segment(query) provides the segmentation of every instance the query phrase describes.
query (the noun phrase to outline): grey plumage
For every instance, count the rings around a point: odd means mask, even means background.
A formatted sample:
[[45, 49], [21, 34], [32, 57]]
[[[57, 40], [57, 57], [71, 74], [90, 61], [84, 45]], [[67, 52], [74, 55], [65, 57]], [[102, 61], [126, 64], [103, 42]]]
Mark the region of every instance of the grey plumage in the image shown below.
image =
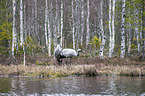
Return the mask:
[[57, 45], [54, 51], [54, 55], [58, 62], [59, 65], [61, 63], [60, 54], [61, 50], [62, 52], [62, 48], [60, 44], [60, 40], [61, 36], [58, 36], [57, 39]]
[[79, 52], [83, 51], [80, 49], [77, 50], [77, 52], [73, 49], [63, 49], [60, 54], [61, 58], [70, 58], [74, 56], [76, 57], [79, 56]]
[[[83, 49], [78, 49], [77, 52], [73, 49], [63, 49], [60, 53], [60, 57], [61, 59], [66, 58], [70, 58], [70, 64], [71, 62], [71, 58], [74, 56], [75, 57], [79, 56], [79, 52], [83, 51], [81, 50]], [[66, 62], [67, 64], [67, 61]]]
[[[57, 60], [58, 64], [60, 65], [62, 63], [62, 59], [65, 58], [71, 58], [74, 56], [75, 57], [79, 56], [79, 52], [83, 51], [80, 49], [77, 50], [77, 52], [73, 49], [62, 49], [61, 45], [60, 44], [60, 40], [61, 36], [58, 36], [57, 39], [57, 45], [54, 51], [54, 55]], [[70, 63], [71, 63], [71, 59], [70, 59]], [[67, 60], [66, 63], [67, 65]]]

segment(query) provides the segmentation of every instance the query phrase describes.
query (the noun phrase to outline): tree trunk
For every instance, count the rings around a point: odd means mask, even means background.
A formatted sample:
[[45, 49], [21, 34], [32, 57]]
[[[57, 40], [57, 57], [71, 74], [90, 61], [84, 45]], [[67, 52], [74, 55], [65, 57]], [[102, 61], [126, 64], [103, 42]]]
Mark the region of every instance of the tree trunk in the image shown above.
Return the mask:
[[[145, 29], [145, 14], [143, 14], [144, 11], [145, 13], [145, 1], [143, 0], [142, 1], [142, 5], [143, 5], [142, 9], [143, 13], [142, 11], [142, 19], [143, 23], [142, 21], [143, 24], [141, 25], [143, 25], [142, 29]], [[142, 49], [143, 61], [145, 60], [144, 57], [145, 57], [144, 52], [145, 44], [145, 40], [141, 39], [142, 41]], [[142, 38], [145, 38], [145, 30], [142, 30]]]
[[74, 19], [74, 1], [72, 0], [72, 28], [73, 40], [73, 49], [76, 49], [75, 44], [75, 29], [74, 22], [75, 24]]
[[12, 8], [13, 6], [13, 23], [12, 36], [12, 57], [14, 57], [14, 52], [15, 44], [17, 43], [16, 40], [17, 39], [16, 34], [16, 17], [15, 19], [16, 11], [16, 2], [17, 1], [13, 0], [12, 4], [13, 4]]
[[46, 48], [46, 52], [47, 54], [49, 49], [48, 48], [48, 34], [47, 29], [48, 31], [47, 27], [48, 28], [47, 26], [48, 22], [48, 7], [47, 0], [44, 1], [46, 2], [45, 9], [45, 40]]
[[62, 42], [63, 34], [63, 0], [61, 0], [61, 46], [63, 46], [63, 40]]
[[81, 45], [83, 45], [83, 40], [84, 28], [84, 0], [82, 0], [82, 6], [81, 10], [82, 8], [81, 15]]
[[[131, 42], [131, 25], [130, 21], [128, 21], [128, 25], [129, 29], [128, 27], [127, 40], [127, 48], [128, 46], [127, 52], [128, 56], [130, 56], [130, 52]], [[128, 14], [129, 15], [130, 15], [130, 8]], [[131, 20], [130, 16], [129, 16], [129, 20]]]
[[[50, 20], [50, 18], [48, 16], [48, 28], [49, 40], [48, 51], [50, 57], [51, 55], [51, 35], [50, 22], [49, 18]], [[49, 14], [49, 16], [50, 16], [50, 15]]]
[[114, 23], [115, 15], [115, 0], [113, 0], [112, 13], [113, 11], [112, 18], [112, 54], [114, 52], [115, 40], [115, 27]]
[[125, 0], [122, 0], [122, 18], [121, 31], [121, 57], [124, 58], [125, 56]]
[[139, 19], [138, 16], [138, 9], [133, 10], [135, 11], [135, 31], [137, 38], [136, 36], [137, 40], [138, 52], [139, 54], [140, 52], [140, 37], [138, 25], [139, 25], [138, 20]]
[[100, 19], [100, 27], [101, 31], [100, 32], [102, 36], [102, 45], [100, 47], [100, 54], [99, 55], [102, 60], [103, 58], [103, 52], [105, 44], [105, 36], [103, 26], [103, 0], [101, 0], [100, 5], [101, 16]]
[[88, 48], [88, 45], [90, 41], [90, 28], [89, 24], [90, 12], [89, 0], [87, 0], [87, 31], [86, 35], [87, 33], [86, 40], [86, 48]]
[[23, 33], [24, 35], [23, 28], [23, 0], [20, 0], [20, 44], [22, 47], [23, 43]]
[[111, 36], [112, 38], [111, 34], [112, 36], [111, 23], [111, 7], [112, 7], [111, 3], [112, 5], [111, 0], [109, 0], [109, 27], [110, 37], [109, 41], [110, 39], [109, 46], [109, 57], [108, 55], [109, 58], [112, 57], [112, 39]]

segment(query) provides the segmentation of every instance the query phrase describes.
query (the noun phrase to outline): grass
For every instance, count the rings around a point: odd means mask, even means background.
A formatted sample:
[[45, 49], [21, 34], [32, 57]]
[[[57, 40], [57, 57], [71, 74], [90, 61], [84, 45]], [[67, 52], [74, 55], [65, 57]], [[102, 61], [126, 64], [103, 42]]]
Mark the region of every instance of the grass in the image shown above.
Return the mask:
[[64, 66], [56, 66], [52, 64], [46, 65], [47, 64], [43, 65], [36, 64], [23, 66], [22, 64], [18, 65], [12, 65], [14, 64], [8, 65], [4, 65], [0, 64], [0, 75], [3, 76], [32, 76], [49, 77], [61, 77], [75, 75], [79, 76], [80, 75], [94, 76], [99, 75], [116, 75], [133, 76], [145, 76], [145, 62], [139, 62], [133, 61], [129, 59], [113, 58], [109, 59], [107, 58], [102, 60], [97, 57], [92, 57], [94, 58], [80, 58], [73, 60], [72, 61], [73, 64], [70, 66], [62, 65]]

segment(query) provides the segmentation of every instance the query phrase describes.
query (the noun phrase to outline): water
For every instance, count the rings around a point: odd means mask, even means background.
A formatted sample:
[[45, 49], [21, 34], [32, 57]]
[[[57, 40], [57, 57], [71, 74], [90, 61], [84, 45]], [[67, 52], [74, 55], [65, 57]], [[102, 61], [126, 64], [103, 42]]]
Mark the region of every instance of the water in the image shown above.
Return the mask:
[[55, 96], [53, 95], [60, 96], [91, 96], [107, 96], [105, 95], [110, 96], [126, 96], [145, 96], [145, 77], [130, 77], [110, 76], [105, 76], [87, 77], [82, 76], [78, 77], [71, 77], [53, 78], [49, 78], [29, 77], [0, 77], [0, 95], [5, 96]]

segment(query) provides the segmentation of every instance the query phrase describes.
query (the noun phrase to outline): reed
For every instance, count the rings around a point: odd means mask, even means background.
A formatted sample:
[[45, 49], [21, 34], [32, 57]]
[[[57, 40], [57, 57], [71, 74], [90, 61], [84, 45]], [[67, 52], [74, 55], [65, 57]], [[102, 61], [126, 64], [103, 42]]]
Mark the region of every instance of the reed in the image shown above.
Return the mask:
[[0, 75], [3, 76], [35, 76], [46, 77], [44, 76], [51, 77], [61, 77], [73, 75], [78, 75], [76, 76], [83, 75], [91, 76], [102, 75], [117, 75], [134, 76], [145, 76], [145, 66], [140, 66], [130, 65], [132, 66], [124, 65], [112, 65], [114, 64], [107, 65], [102, 63], [99, 63], [95, 64], [90, 64], [92, 65], [85, 64], [81, 65], [77, 65], [65, 66], [67, 65], [62, 66], [58, 66], [52, 65], [48, 66], [38, 65], [28, 66], [18, 65], [11, 65], [7, 66], [3, 65], [0, 65]]

